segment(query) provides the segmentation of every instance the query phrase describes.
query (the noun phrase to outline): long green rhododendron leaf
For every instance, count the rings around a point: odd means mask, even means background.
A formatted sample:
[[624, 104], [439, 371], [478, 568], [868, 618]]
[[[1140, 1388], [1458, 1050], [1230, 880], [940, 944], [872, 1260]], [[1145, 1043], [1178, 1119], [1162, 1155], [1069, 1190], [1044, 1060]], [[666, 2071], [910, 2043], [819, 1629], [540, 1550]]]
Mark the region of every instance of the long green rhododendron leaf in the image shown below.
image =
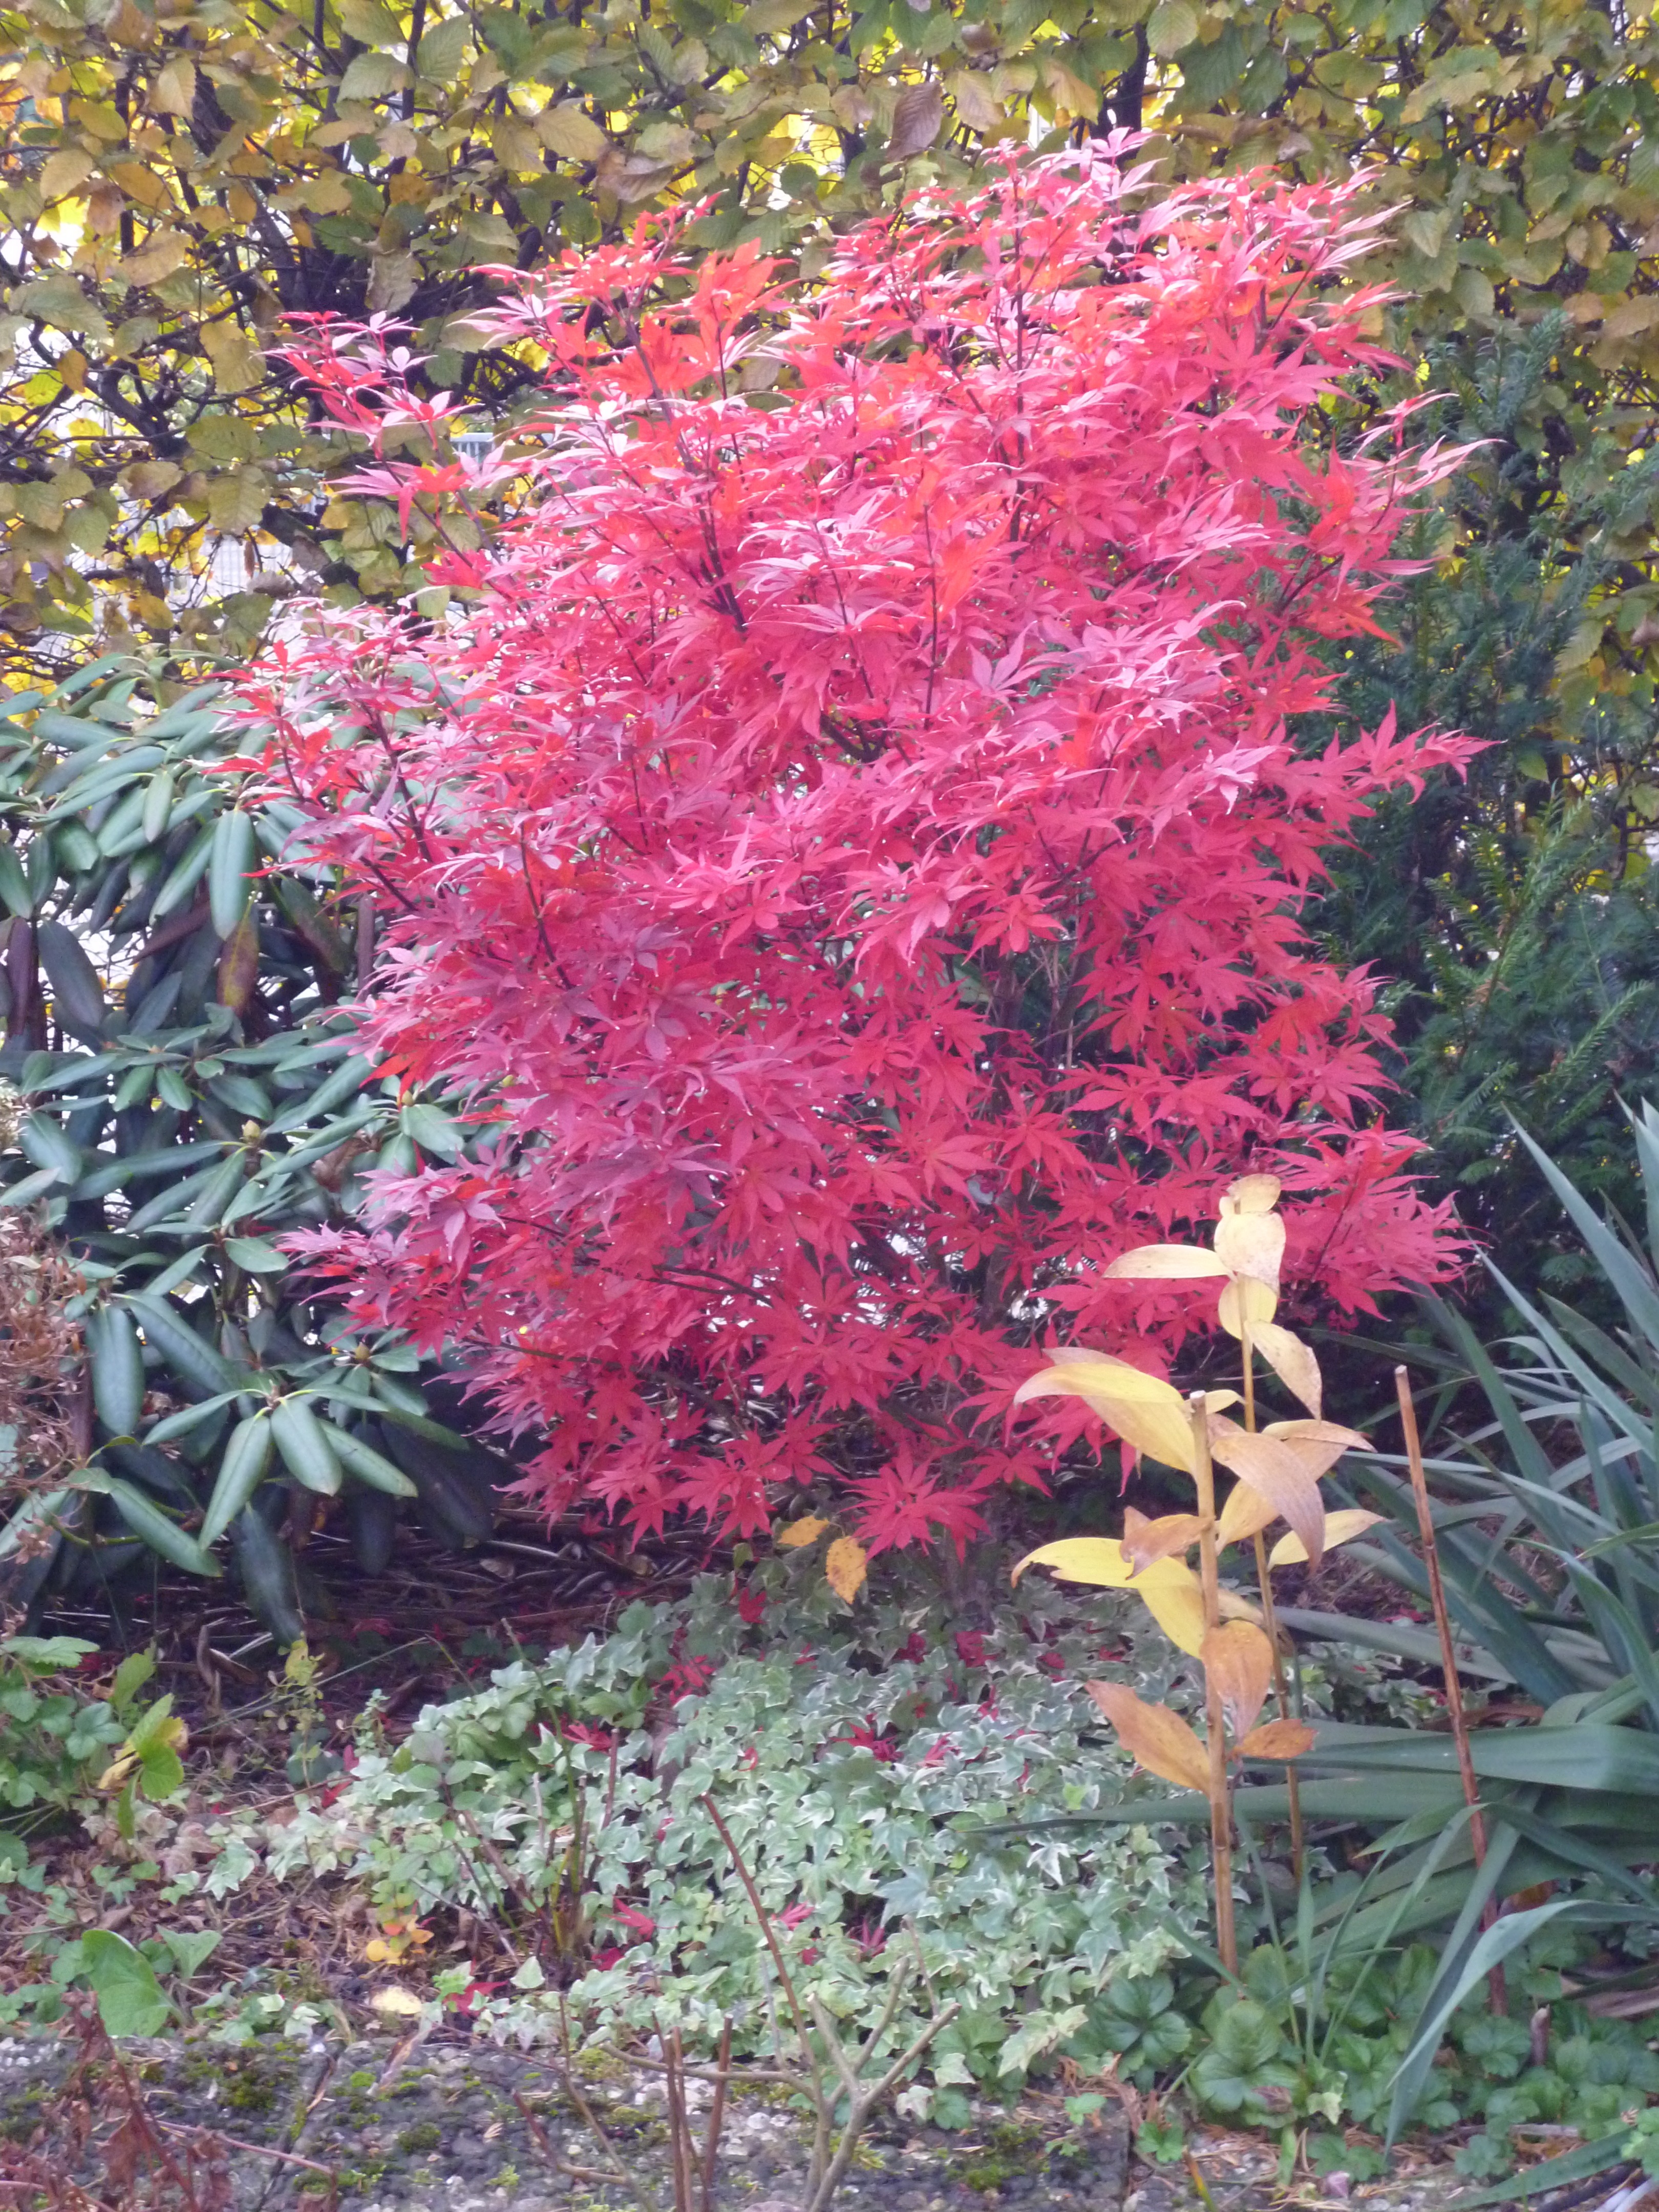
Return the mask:
[[[242, 688], [274, 788], [310, 810], [301, 846], [378, 907], [380, 956], [368, 1033], [386, 1066], [472, 1097], [501, 1132], [489, 1157], [380, 1176], [367, 1225], [292, 1240], [356, 1315], [464, 1352], [506, 1422], [547, 1436], [531, 1480], [553, 1505], [582, 1495], [647, 1528], [686, 1509], [736, 1532], [763, 1528], [791, 1483], [832, 1474], [846, 1523], [870, 1550], [974, 1529], [994, 1485], [1038, 1482], [1098, 1433], [1081, 1401], [1004, 1425], [1038, 1322], [1066, 1342], [1173, 1351], [1191, 1305], [1178, 1281], [1106, 1282], [1115, 1256], [1213, 1219], [1218, 1194], [1245, 1170], [1284, 1182], [1291, 1244], [1275, 1275], [1284, 1302], [1361, 1311], [1386, 1287], [1443, 1277], [1455, 1249], [1449, 1222], [1416, 1197], [1405, 1142], [1377, 1125], [1382, 1020], [1369, 980], [1322, 960], [1295, 919], [1321, 858], [1387, 790], [1460, 767], [1465, 742], [1382, 726], [1306, 758], [1286, 731], [1328, 696], [1328, 641], [1373, 629], [1406, 507], [1453, 457], [1331, 451], [1321, 401], [1373, 355], [1359, 334], [1372, 295], [1337, 287], [1370, 236], [1351, 190], [1226, 177], [1158, 202], [1118, 146], [993, 169], [976, 194], [852, 228], [817, 282], [795, 288], [751, 246], [697, 260], [659, 217], [620, 244], [503, 283], [482, 332], [545, 380], [516, 461], [538, 489], [507, 537], [431, 566], [451, 614], [317, 613]], [[410, 509], [440, 489], [421, 431], [448, 403], [419, 398], [385, 329], [325, 335], [289, 359], [364, 460], [356, 480]]]

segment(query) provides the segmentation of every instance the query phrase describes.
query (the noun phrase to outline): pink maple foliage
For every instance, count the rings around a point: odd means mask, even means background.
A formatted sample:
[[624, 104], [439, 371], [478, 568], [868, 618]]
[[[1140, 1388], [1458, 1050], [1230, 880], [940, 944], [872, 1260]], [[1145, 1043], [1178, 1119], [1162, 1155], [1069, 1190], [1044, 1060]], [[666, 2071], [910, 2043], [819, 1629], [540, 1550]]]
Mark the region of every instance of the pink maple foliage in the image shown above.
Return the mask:
[[[734, 1533], [762, 1529], [791, 1486], [829, 1476], [870, 1549], [972, 1534], [995, 1485], [1042, 1483], [1087, 1425], [1011, 1432], [1006, 1395], [1046, 1335], [1169, 1356], [1192, 1308], [1177, 1286], [1102, 1285], [1103, 1266], [1128, 1245], [1201, 1231], [1224, 1183], [1247, 1167], [1285, 1178], [1289, 1307], [1363, 1313], [1382, 1290], [1443, 1276], [1457, 1251], [1452, 1224], [1415, 1194], [1407, 1145], [1383, 1126], [1375, 984], [1319, 957], [1298, 916], [1328, 852], [1382, 792], [1460, 766], [1462, 741], [1383, 726], [1310, 753], [1292, 740], [1297, 718], [1329, 705], [1329, 644], [1376, 626], [1404, 503], [1450, 464], [1389, 434], [1346, 451], [1328, 402], [1346, 374], [1375, 362], [1349, 273], [1369, 237], [1348, 190], [1229, 177], [1156, 198], [1121, 145], [994, 173], [972, 198], [921, 201], [849, 232], [810, 283], [745, 249], [696, 260], [670, 221], [505, 285], [492, 336], [545, 364], [533, 439], [510, 465], [534, 485], [516, 524], [482, 551], [456, 547], [430, 573], [457, 596], [447, 619], [334, 614], [274, 652], [244, 687], [271, 784], [309, 811], [308, 847], [376, 904], [383, 937], [367, 1030], [388, 1069], [466, 1097], [492, 1133], [479, 1156], [374, 1177], [365, 1219], [295, 1241], [357, 1322], [463, 1349], [504, 1426], [544, 1436], [530, 1486], [553, 1510], [581, 1496], [647, 1529], [688, 1510]], [[323, 407], [373, 446], [363, 479], [410, 503], [450, 488], [457, 464], [418, 458], [443, 408], [410, 399], [392, 333], [319, 331], [301, 357]]]

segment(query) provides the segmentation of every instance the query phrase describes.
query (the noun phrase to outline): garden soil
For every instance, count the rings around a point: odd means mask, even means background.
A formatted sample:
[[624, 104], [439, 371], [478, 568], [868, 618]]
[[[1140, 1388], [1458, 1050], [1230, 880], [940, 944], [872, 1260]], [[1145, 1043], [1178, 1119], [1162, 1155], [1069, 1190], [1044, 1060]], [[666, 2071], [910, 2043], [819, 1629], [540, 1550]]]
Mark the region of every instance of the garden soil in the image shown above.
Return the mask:
[[[120, 2060], [95, 2051], [81, 2068], [67, 2039], [0, 2041], [0, 2204], [30, 2205], [9, 2181], [32, 2153], [36, 2172], [75, 2177], [108, 2212], [149, 2205], [191, 2212], [672, 2212], [674, 2200], [668, 2136], [659, 2092], [614, 2075], [587, 2080], [582, 2093], [605, 2139], [580, 2118], [545, 2058], [461, 2042], [420, 2045], [388, 2035], [375, 2042], [307, 2050], [159, 2043], [124, 2043]], [[1127, 2124], [1116, 2114], [1079, 2131], [1053, 2110], [994, 2113], [959, 2135], [913, 2126], [890, 2114], [875, 2123], [835, 2202], [840, 2212], [1231, 2212], [1364, 2204], [1371, 2212], [1428, 2212], [1455, 2198], [1456, 2178], [1443, 2166], [1384, 2183], [1345, 2185], [1345, 2177], [1279, 2185], [1273, 2156], [1249, 2137], [1200, 2136], [1191, 2164], [1151, 2169], [1129, 2154]], [[807, 2148], [799, 2118], [777, 2104], [737, 2099], [726, 2112], [714, 2175], [714, 2212], [800, 2212]], [[702, 2143], [708, 2090], [693, 2082], [694, 2134]], [[638, 2191], [601, 2177], [620, 2157], [633, 2171]], [[158, 2167], [166, 2156], [189, 2186], [182, 2192]], [[68, 2197], [33, 2199], [54, 2212]]]

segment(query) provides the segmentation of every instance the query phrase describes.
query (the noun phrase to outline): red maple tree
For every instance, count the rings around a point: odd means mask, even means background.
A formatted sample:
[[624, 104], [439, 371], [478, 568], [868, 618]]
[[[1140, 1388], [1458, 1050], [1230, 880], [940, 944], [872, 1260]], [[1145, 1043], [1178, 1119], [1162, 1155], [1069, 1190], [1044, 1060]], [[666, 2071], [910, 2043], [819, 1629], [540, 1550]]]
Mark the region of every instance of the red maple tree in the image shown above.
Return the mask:
[[[1291, 740], [1297, 718], [1329, 703], [1328, 642], [1373, 628], [1405, 502], [1449, 463], [1389, 435], [1342, 451], [1329, 396], [1372, 352], [1346, 270], [1368, 241], [1350, 191], [1232, 177], [1156, 198], [1121, 145], [996, 172], [972, 198], [920, 201], [846, 234], [816, 282], [792, 281], [751, 248], [695, 260], [668, 222], [506, 286], [493, 336], [546, 363], [531, 455], [534, 496], [503, 538], [436, 563], [457, 604], [436, 625], [363, 613], [322, 618], [251, 676], [245, 696], [272, 781], [311, 810], [310, 846], [376, 902], [385, 935], [367, 1029], [389, 1069], [470, 1095], [495, 1133], [483, 1158], [378, 1176], [365, 1222], [295, 1241], [358, 1322], [463, 1347], [505, 1425], [545, 1433], [531, 1481], [551, 1508], [584, 1495], [649, 1528], [688, 1509], [733, 1532], [765, 1527], [781, 1486], [830, 1475], [871, 1550], [973, 1530], [993, 1486], [1039, 1482], [1083, 1430], [1010, 1434], [1006, 1395], [1045, 1336], [1167, 1352], [1178, 1337], [1181, 1285], [1102, 1284], [1115, 1254], [1212, 1218], [1218, 1190], [1244, 1168], [1279, 1174], [1289, 1193], [1288, 1300], [1346, 1311], [1448, 1267], [1452, 1226], [1414, 1194], [1404, 1144], [1382, 1128], [1374, 983], [1318, 957], [1297, 918], [1328, 851], [1381, 792], [1462, 762], [1462, 741], [1382, 726], [1311, 756]], [[410, 398], [392, 332], [319, 331], [304, 365], [329, 413], [375, 447], [363, 480], [409, 502], [465, 481], [470, 464], [417, 458], [444, 406]]]

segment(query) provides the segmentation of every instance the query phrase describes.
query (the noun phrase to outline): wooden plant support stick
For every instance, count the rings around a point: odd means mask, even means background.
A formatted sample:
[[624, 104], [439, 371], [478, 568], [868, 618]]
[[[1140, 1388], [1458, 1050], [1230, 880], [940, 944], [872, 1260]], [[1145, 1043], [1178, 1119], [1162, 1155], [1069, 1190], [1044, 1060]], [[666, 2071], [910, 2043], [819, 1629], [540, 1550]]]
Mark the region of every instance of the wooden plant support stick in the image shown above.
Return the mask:
[[[1395, 1375], [1403, 1433], [1434, 1617], [1441, 1651], [1448, 1711], [1464, 1796], [1469, 1808], [1471, 1844], [1477, 1869], [1484, 1865], [1488, 1841], [1474, 1765], [1439, 1560], [1419, 1436], [1407, 1369], [1402, 1364], [1396, 1366]], [[1488, 1978], [1493, 2012], [1506, 2011], [1506, 1987], [1501, 1966], [1495, 1966]], [[1482, 1917], [1484, 1926], [1490, 1926], [1497, 1917], [1494, 1902], [1489, 1899]]]
[[716, 2161], [724, 2120], [728, 2086], [731, 2076], [732, 2021], [729, 2015], [724, 2020], [718, 2056], [715, 2083], [701, 2166], [701, 2212], [714, 2212]]
[[[1261, 1531], [1254, 1537], [1254, 1550], [1264, 1627], [1271, 1649], [1276, 1700], [1280, 1717], [1292, 1717], [1288, 1686], [1280, 1647], [1267, 1547]], [[1285, 1767], [1293, 1875], [1299, 1887], [1304, 1865], [1304, 1832], [1297, 1776], [1293, 1762]], [[1255, 1433], [1256, 1421], [1254, 1382], [1254, 1348], [1249, 1321], [1241, 1311], [1241, 1346], [1243, 1367], [1244, 1425], [1248, 1431]]]
[[[1229, 1972], [1236, 1974], [1237, 1961], [1232, 1883], [1231, 1810], [1228, 1793], [1224, 1719], [1220, 1686], [1206, 1669], [1206, 1708], [1218, 1952]], [[1194, 1445], [1194, 1469], [1200, 1525], [1200, 1583], [1206, 1632], [1212, 1632], [1220, 1626], [1214, 1483], [1208, 1433], [1208, 1411], [1203, 1392], [1194, 1392], [1189, 1399]]]
[[675, 2212], [693, 2212], [690, 2179], [689, 2118], [684, 2102], [684, 2081], [682, 2069], [683, 2054], [678, 2027], [665, 2039], [659, 2024], [653, 2020], [659, 2043], [662, 2046], [666, 2062], [664, 2081], [673, 2174]]

